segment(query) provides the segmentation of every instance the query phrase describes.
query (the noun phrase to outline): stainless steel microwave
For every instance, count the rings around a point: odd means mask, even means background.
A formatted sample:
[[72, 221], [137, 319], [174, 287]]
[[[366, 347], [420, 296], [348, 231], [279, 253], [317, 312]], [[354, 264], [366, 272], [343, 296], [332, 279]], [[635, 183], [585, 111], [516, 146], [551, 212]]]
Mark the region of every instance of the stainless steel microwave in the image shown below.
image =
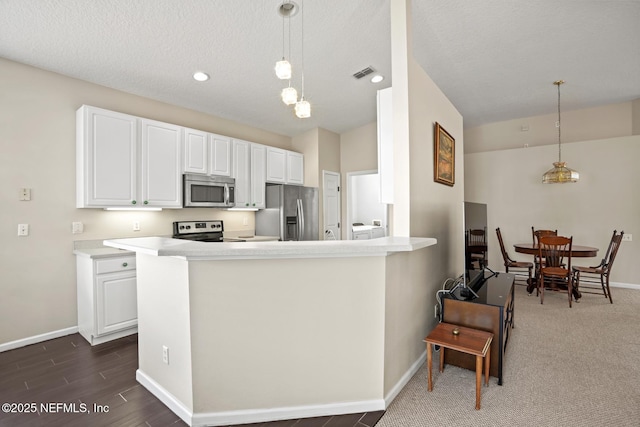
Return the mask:
[[235, 179], [227, 177], [192, 174], [184, 174], [183, 181], [183, 207], [206, 207], [227, 208], [235, 206]]

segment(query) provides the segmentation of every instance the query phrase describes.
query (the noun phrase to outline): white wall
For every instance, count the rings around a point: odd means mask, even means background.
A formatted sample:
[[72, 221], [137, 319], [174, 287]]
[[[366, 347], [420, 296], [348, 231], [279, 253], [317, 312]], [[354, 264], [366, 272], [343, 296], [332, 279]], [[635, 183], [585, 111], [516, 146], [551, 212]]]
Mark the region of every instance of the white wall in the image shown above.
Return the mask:
[[[74, 240], [95, 240], [108, 238], [171, 235], [171, 221], [194, 219], [223, 219], [227, 230], [252, 230], [254, 226], [254, 213], [228, 212], [217, 209], [197, 209], [165, 210], [161, 212], [109, 212], [98, 209], [75, 209], [75, 112], [82, 104], [86, 104], [284, 148], [291, 149], [291, 139], [209, 115], [162, 103], [48, 72], [0, 58], [0, 207], [0, 292], [0, 344], [77, 326], [75, 258], [72, 253]], [[32, 202], [18, 201], [18, 194], [21, 187], [32, 188]], [[30, 237], [17, 237], [18, 223], [30, 223]], [[85, 233], [77, 235], [70, 233], [73, 220], [85, 223]], [[133, 221], [141, 222], [141, 231], [133, 233], [132, 228]], [[245, 217], [248, 225], [242, 225]]]
[[574, 244], [601, 248], [597, 258], [573, 259], [574, 264], [596, 265], [604, 254], [614, 229], [635, 235], [633, 242], [623, 242], [615, 262], [611, 277], [611, 281], [632, 284], [640, 284], [640, 271], [636, 265], [640, 255], [640, 193], [637, 189], [640, 178], [637, 162], [640, 157], [640, 135], [562, 144], [562, 158], [570, 167], [580, 172], [580, 179], [578, 183], [558, 184], [541, 184], [542, 174], [552, 167], [552, 162], [557, 161], [558, 147], [554, 145], [476, 153], [465, 155], [465, 200], [488, 204], [489, 250], [490, 267], [503, 271], [500, 252], [494, 228], [500, 227], [507, 249], [514, 259], [527, 260], [528, 256], [514, 253], [512, 244], [531, 241], [531, 226], [538, 228], [557, 229], [560, 234], [574, 237]]

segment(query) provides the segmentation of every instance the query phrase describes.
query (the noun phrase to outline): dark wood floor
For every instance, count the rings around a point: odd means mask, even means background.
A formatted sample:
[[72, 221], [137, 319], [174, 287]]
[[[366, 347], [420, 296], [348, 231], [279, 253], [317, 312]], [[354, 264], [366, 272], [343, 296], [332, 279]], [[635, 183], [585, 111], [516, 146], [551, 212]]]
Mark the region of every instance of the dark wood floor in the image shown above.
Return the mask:
[[[187, 426], [184, 422], [135, 380], [135, 372], [138, 366], [137, 351], [137, 335], [135, 335], [92, 347], [77, 333], [52, 340], [0, 353], [0, 404], [4, 404], [0, 413], [0, 426], [18, 427], [45, 426], [49, 427], [60, 426]], [[250, 424], [244, 426], [279, 427], [374, 427], [385, 411], [374, 412]]]

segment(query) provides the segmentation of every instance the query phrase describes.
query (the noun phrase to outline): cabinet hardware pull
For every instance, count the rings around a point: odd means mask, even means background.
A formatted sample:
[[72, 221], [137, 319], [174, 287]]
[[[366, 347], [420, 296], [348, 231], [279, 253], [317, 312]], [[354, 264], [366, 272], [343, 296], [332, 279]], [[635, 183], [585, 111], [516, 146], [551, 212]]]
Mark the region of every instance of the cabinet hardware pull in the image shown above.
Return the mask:
[[127, 267], [128, 265], [129, 264], [125, 262], [121, 265], [124, 267]]
[[135, 205], [137, 203], [134, 199], [131, 203]]
[[144, 203], [146, 206], [149, 202], [145, 200]]

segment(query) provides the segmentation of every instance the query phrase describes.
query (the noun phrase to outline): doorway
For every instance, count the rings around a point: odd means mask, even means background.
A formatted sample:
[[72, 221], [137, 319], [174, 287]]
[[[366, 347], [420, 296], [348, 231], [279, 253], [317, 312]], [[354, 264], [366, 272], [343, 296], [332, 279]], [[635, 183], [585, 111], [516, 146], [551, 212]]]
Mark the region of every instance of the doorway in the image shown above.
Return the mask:
[[364, 226], [370, 226], [381, 227], [385, 237], [389, 235], [388, 228], [387, 213], [388, 205], [380, 202], [380, 176], [376, 170], [364, 171], [352, 172], [347, 174], [347, 225], [346, 229], [347, 239], [352, 240], [354, 237], [353, 230], [354, 224], [360, 224]]

